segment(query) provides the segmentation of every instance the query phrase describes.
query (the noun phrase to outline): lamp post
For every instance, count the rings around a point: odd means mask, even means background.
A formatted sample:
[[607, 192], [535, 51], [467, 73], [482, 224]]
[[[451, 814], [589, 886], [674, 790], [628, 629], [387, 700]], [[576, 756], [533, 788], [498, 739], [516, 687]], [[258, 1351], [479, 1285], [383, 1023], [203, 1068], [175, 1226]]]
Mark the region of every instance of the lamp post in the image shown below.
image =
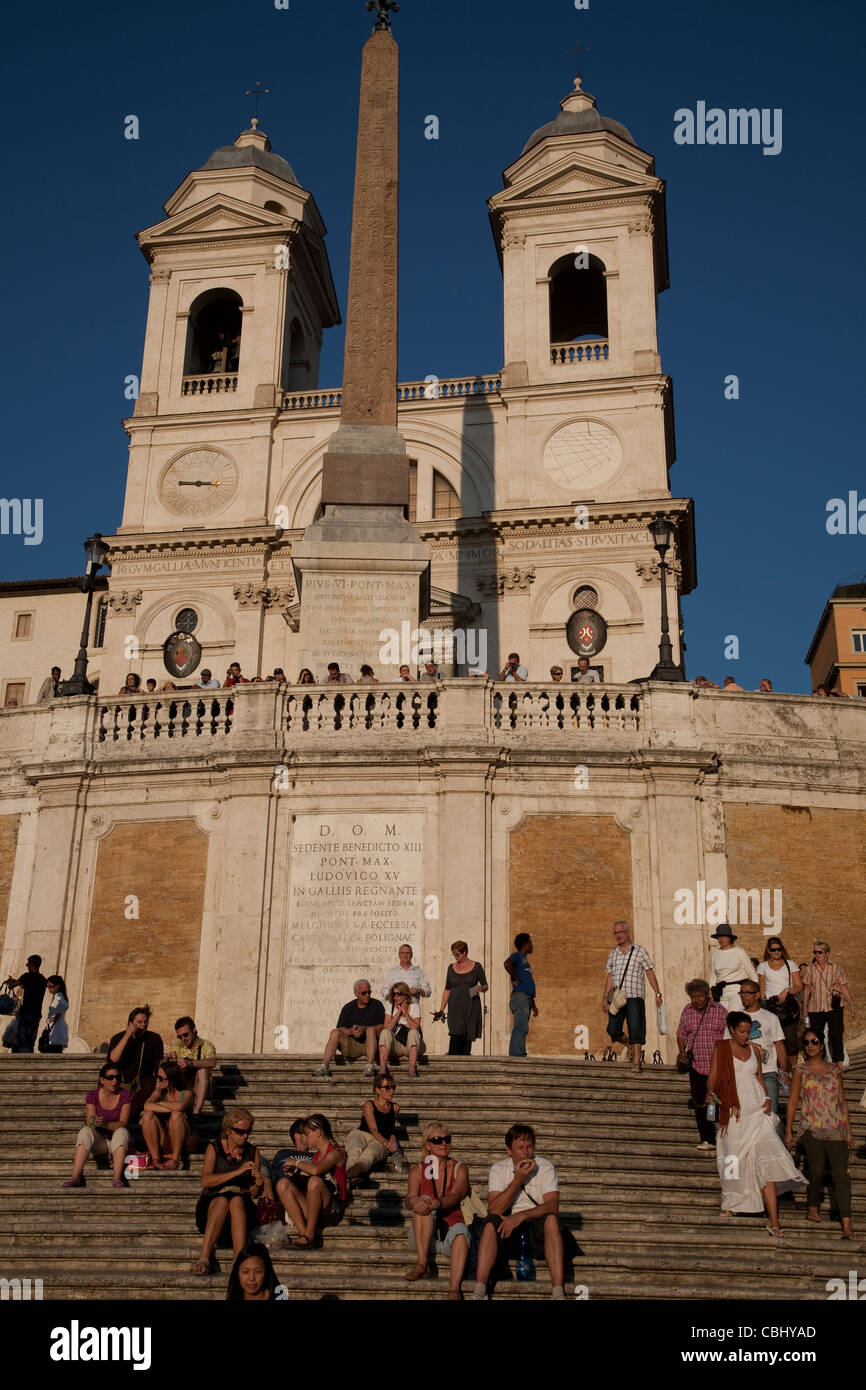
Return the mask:
[[666, 554], [672, 543], [673, 535], [673, 528], [668, 520], [661, 513], [650, 524], [649, 528], [659, 559], [661, 590], [661, 635], [659, 645], [659, 660], [648, 679], [681, 682], [685, 680], [682, 668], [674, 663], [670, 636], [666, 586], [667, 575]]
[[58, 693], [61, 697], [67, 697], [94, 694], [95, 688], [87, 679], [87, 648], [89, 636], [92, 604], [96, 573], [101, 569], [110, 547], [104, 543], [100, 533], [95, 533], [84, 544], [88, 562], [86, 573], [81, 583], [82, 591], [87, 594], [85, 614], [80, 646], [71, 678], [59, 684]]

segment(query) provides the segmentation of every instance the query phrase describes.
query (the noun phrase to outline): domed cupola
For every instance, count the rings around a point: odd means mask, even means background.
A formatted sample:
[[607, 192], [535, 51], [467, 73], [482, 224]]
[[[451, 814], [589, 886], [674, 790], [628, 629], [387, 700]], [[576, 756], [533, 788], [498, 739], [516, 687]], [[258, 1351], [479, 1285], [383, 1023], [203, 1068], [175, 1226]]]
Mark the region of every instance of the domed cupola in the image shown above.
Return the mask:
[[574, 90], [561, 101], [561, 111], [554, 120], [536, 130], [525, 145], [522, 154], [526, 153], [547, 138], [605, 131], [612, 133], [634, 146], [636, 142], [626, 127], [617, 121], [600, 115], [593, 96], [582, 90], [582, 77], [578, 75], [574, 83]]

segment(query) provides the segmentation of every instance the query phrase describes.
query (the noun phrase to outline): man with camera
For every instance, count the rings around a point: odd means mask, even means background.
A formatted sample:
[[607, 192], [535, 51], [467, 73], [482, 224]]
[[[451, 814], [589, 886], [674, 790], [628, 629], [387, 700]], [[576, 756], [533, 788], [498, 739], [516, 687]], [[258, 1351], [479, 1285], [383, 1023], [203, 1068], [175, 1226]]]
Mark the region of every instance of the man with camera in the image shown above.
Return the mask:
[[498, 678], [500, 681], [513, 682], [526, 682], [528, 678], [528, 669], [520, 663], [519, 653], [513, 652], [508, 655], [507, 661]]
[[612, 1043], [621, 1042], [623, 1033], [623, 1025], [627, 1024], [632, 1066], [636, 1070], [640, 1069], [642, 1048], [646, 1040], [646, 1023], [645, 998], [647, 980], [655, 993], [656, 1007], [662, 1005], [662, 997], [654, 971], [653, 962], [647, 950], [632, 941], [629, 926], [625, 921], [617, 921], [612, 928], [616, 944], [608, 955], [602, 1007], [604, 1013], [608, 1015], [607, 1031]]

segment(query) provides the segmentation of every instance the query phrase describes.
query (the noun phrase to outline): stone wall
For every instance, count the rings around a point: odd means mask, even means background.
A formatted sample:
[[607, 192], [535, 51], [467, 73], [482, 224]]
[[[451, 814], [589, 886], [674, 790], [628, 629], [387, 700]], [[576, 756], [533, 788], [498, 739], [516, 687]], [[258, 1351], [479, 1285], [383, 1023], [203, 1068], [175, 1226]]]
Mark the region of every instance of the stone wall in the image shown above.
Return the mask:
[[[20, 817], [13, 814], [0, 816], [0, 951], [2, 951], [6, 929], [12, 880], [15, 863]], [[23, 970], [23, 960], [20, 966]]]
[[[98, 846], [78, 1031], [94, 1050], [125, 1026], [130, 1008], [147, 1003], [153, 1008], [152, 1027], [168, 1042], [174, 1040], [173, 1021], [184, 1013], [194, 1014], [207, 863], [207, 838], [192, 819], [115, 824]], [[125, 914], [138, 911], [137, 918]]]

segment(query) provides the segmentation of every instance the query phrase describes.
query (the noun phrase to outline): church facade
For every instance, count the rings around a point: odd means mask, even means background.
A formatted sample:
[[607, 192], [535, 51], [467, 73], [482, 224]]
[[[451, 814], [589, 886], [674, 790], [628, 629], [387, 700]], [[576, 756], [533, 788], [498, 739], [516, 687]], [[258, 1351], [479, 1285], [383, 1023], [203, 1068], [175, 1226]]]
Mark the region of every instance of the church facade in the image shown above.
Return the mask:
[[[578, 80], [555, 119], [532, 136], [488, 204], [503, 279], [505, 340], [501, 372], [400, 384], [397, 422], [412, 462], [409, 517], [430, 557], [424, 626], [368, 650], [379, 685], [358, 686], [357, 653], [321, 645], [315, 679], [324, 682], [327, 659], [339, 660], [350, 684], [297, 686], [303, 589], [293, 555], [320, 512], [323, 453], [340, 420], [340, 391], [318, 385], [322, 334], [340, 321], [320, 211], [256, 124], [188, 175], [165, 204], [166, 218], [138, 235], [151, 275], [140, 393], [126, 426], [131, 445], [123, 516], [110, 545], [104, 615], [90, 655], [100, 694], [8, 709], [0, 721], [0, 915], [4, 974], [35, 950], [69, 983], [72, 1031], [91, 1049], [119, 1028], [132, 1005], [149, 1002], [162, 1035], [185, 1012], [225, 1051], [318, 1051], [359, 974], [378, 984], [405, 939], [432, 978], [436, 1008], [454, 940], [465, 939], [492, 981], [482, 1050], [504, 1052], [511, 1023], [503, 962], [516, 931], [533, 933], [540, 1014], [530, 1033], [531, 1051], [569, 1055], [603, 1047], [602, 985], [613, 920], [624, 917], [653, 955], [673, 1028], [688, 977], [705, 973], [713, 923], [729, 920], [755, 956], [771, 931], [782, 934], [793, 957], [809, 959], [814, 933], [828, 937], [862, 999], [866, 823], [866, 712], [854, 702], [706, 691], [646, 679], [657, 661], [661, 613], [660, 571], [648, 524], [662, 512], [672, 525], [667, 594], [674, 661], [683, 660], [680, 597], [697, 584], [692, 501], [671, 487], [675, 448], [671, 385], [659, 358], [655, 302], [668, 283], [664, 185], [627, 128], [601, 115]], [[201, 661], [221, 681], [234, 660], [248, 677], [284, 670], [289, 683], [115, 697], [129, 670], [165, 682], [164, 643], [177, 633], [200, 644]], [[398, 684], [400, 661], [416, 669], [433, 641], [443, 679], [425, 684]], [[497, 680], [512, 650], [530, 673], [526, 684]], [[599, 683], [573, 684], [579, 657], [586, 655]], [[431, 1052], [447, 1047], [444, 1029], [424, 1019]], [[651, 1018], [647, 1049], [673, 1054]]]

